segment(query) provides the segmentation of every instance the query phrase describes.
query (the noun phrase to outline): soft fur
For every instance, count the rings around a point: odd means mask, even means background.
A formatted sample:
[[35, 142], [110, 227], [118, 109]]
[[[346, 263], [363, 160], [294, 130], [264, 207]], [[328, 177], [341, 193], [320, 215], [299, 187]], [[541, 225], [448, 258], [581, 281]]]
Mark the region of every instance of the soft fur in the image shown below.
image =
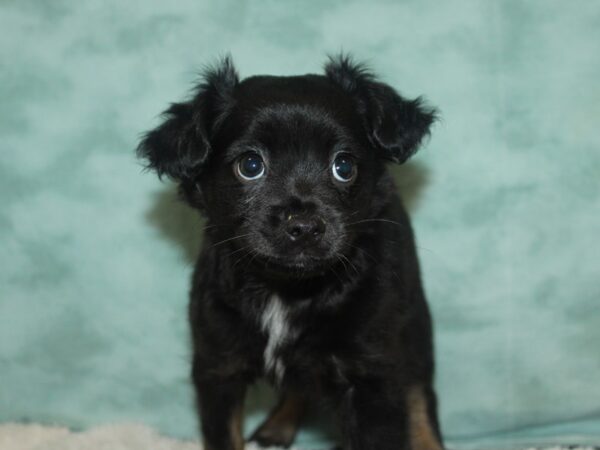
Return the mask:
[[[153, 170], [178, 182], [186, 202], [204, 213], [208, 221], [202, 250], [194, 274], [189, 312], [194, 348], [193, 377], [206, 447], [214, 450], [242, 448], [241, 412], [246, 386], [264, 376], [281, 391], [282, 399], [268, 420], [250, 437], [262, 444], [290, 445], [308, 399], [328, 398], [338, 409], [345, 449], [442, 449], [432, 382], [434, 368], [430, 317], [422, 288], [411, 226], [386, 168], [386, 160], [401, 163], [414, 154], [436, 116], [420, 99], [408, 101], [362, 66], [343, 56], [330, 59], [323, 74], [287, 77], [257, 76], [240, 81], [229, 58], [207, 71], [192, 100], [170, 106], [163, 123], [144, 137], [137, 151]], [[248, 182], [235, 173], [249, 151], [264, 160], [265, 175]], [[342, 154], [356, 170], [350, 182], [336, 180], [333, 168]]]

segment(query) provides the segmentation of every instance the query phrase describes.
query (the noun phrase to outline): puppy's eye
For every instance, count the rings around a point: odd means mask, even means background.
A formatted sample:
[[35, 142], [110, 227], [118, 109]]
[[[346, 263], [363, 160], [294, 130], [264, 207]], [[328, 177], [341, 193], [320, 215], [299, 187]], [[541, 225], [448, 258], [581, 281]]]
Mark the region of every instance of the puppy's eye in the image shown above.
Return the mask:
[[235, 173], [243, 180], [248, 181], [255, 180], [263, 176], [265, 172], [265, 166], [261, 157], [257, 153], [251, 152], [243, 155], [238, 159], [235, 165]]
[[336, 157], [332, 165], [332, 171], [334, 178], [338, 181], [345, 183], [352, 181], [355, 177], [357, 172], [355, 163], [353, 159], [350, 155], [346, 154], [340, 154], [336, 156]]

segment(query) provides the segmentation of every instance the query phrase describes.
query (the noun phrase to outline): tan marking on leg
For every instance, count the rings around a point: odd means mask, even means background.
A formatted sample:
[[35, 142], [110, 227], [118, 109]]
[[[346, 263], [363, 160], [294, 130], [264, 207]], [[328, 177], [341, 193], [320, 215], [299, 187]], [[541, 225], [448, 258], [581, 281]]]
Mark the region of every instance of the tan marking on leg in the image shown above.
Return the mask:
[[306, 402], [304, 398], [298, 394], [289, 392], [285, 394], [283, 398], [267, 418], [253, 434], [250, 439], [263, 444], [283, 446], [289, 446], [293, 441], [297, 432], [301, 420], [305, 410]]
[[[231, 416], [229, 424], [229, 439], [234, 450], [243, 450], [245, 446], [243, 435], [242, 427], [243, 423], [243, 404], [241, 404], [236, 407]], [[214, 450], [212, 446], [203, 438], [203, 450]]]
[[230, 431], [232, 444], [234, 450], [244, 450], [244, 440], [242, 427], [243, 423], [243, 406], [241, 403], [235, 410], [231, 418], [230, 427]]
[[437, 437], [429, 418], [427, 408], [427, 402], [421, 386], [415, 386], [409, 389], [408, 394], [409, 432], [410, 433], [411, 447], [414, 450], [444, 450]]

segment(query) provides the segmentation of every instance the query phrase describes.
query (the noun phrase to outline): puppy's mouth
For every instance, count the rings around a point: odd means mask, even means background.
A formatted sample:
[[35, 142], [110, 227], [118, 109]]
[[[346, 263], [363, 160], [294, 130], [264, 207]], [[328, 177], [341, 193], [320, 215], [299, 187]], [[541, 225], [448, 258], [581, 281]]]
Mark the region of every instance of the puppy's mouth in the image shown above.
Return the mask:
[[273, 262], [281, 266], [293, 269], [305, 269], [317, 266], [322, 265], [327, 262], [329, 258], [318, 257], [309, 255], [307, 254], [301, 253], [297, 255], [292, 257], [277, 257], [271, 258]]
[[264, 271], [278, 275], [301, 278], [309, 277], [322, 274], [327, 271], [329, 266], [333, 263], [334, 259], [327, 256], [316, 256], [301, 252], [296, 255], [285, 256], [277, 255], [266, 255], [260, 254], [254, 259], [259, 263]]
[[247, 241], [252, 248], [253, 260], [252, 268], [270, 274], [283, 275], [287, 278], [305, 278], [325, 274], [340, 260], [338, 256], [345, 244], [347, 236], [341, 239], [334, 235], [323, 235], [316, 238], [306, 237], [302, 239], [294, 239], [281, 233], [275, 233], [261, 229]]

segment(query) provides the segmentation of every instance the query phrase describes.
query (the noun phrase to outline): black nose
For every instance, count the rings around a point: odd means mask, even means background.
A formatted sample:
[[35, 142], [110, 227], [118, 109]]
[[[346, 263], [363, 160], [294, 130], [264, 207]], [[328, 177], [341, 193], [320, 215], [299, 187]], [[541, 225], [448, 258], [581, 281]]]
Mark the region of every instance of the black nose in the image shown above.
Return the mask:
[[285, 227], [287, 233], [291, 240], [298, 241], [319, 240], [324, 232], [326, 228], [325, 222], [320, 217], [288, 216]]

